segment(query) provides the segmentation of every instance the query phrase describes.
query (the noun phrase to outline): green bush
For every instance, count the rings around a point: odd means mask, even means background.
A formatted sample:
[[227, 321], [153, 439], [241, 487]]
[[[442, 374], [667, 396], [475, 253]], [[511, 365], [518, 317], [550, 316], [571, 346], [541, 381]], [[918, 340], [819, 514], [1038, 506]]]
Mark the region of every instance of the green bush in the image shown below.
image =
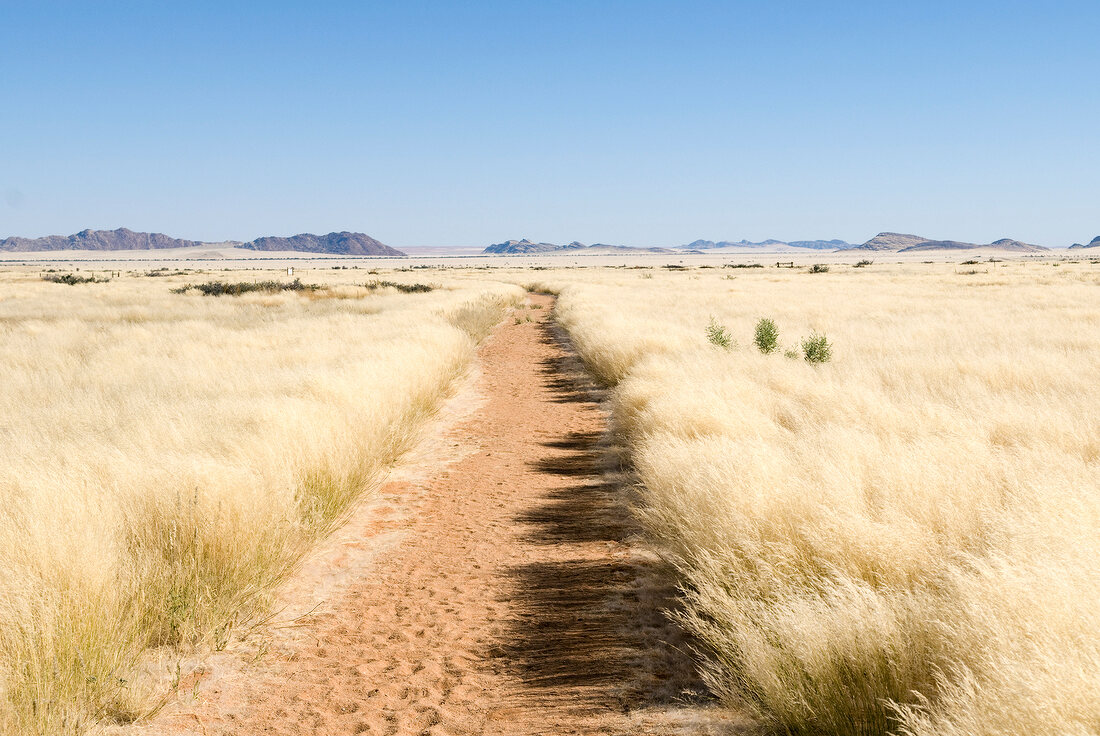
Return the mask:
[[808, 338], [802, 341], [802, 345], [803, 357], [807, 362], [815, 364], [828, 362], [832, 356], [832, 347], [824, 334], [819, 334], [815, 332]]
[[188, 284], [173, 290], [173, 293], [185, 293], [193, 289], [198, 291], [206, 296], [220, 296], [224, 295], [237, 296], [245, 293], [256, 292], [262, 292], [273, 293], [281, 291], [311, 291], [322, 288], [318, 285], [304, 284], [297, 278], [290, 282], [281, 282], [272, 280], [256, 282], [223, 282], [213, 281], [195, 285]]
[[86, 283], [105, 283], [111, 280], [108, 278], [98, 278], [94, 276], [80, 276], [70, 273], [66, 273], [62, 275], [52, 275], [42, 276], [43, 280], [55, 283], [60, 283], [70, 285], [74, 285]]
[[813, 264], [809, 270], [809, 273], [824, 273], [829, 271], [829, 266], [824, 264]]
[[430, 285], [418, 283], [406, 284], [385, 280], [375, 280], [364, 284], [365, 288], [374, 291], [378, 289], [387, 287], [392, 288], [402, 293], [425, 293], [433, 291], [434, 287]]
[[707, 340], [712, 344], [727, 350], [733, 349], [733, 340], [726, 328], [720, 324], [712, 317], [706, 329]]
[[778, 330], [774, 321], [768, 318], [761, 318], [755, 326], [754, 343], [761, 352], [767, 354], [775, 352], [778, 348]]

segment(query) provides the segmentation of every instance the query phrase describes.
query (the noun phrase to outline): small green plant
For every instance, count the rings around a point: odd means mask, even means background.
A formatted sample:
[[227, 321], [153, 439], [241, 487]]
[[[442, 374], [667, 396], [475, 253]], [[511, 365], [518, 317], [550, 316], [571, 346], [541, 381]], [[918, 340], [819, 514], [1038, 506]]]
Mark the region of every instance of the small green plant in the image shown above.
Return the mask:
[[774, 321], [769, 318], [761, 318], [755, 326], [754, 343], [761, 352], [765, 354], [769, 354], [775, 352], [778, 348], [778, 330]]
[[733, 349], [733, 340], [726, 328], [719, 323], [712, 317], [706, 329], [707, 339], [712, 344], [727, 350]]
[[824, 273], [829, 271], [829, 266], [824, 264], [814, 264], [809, 268], [809, 273]]
[[854, 264], [854, 268], [861, 268], [869, 266], [873, 264], [873, 260], [867, 259], [863, 259]]
[[540, 304], [536, 303], [530, 306], [530, 309], [536, 310], [540, 310], [544, 307]]
[[828, 362], [832, 356], [832, 346], [828, 341], [824, 334], [820, 334], [815, 332], [809, 338], [802, 340], [802, 350], [804, 359], [809, 363], [816, 364]]
[[785, 350], [783, 355], [789, 359], [796, 360], [801, 357], [799, 351], [795, 348], [792, 347]]

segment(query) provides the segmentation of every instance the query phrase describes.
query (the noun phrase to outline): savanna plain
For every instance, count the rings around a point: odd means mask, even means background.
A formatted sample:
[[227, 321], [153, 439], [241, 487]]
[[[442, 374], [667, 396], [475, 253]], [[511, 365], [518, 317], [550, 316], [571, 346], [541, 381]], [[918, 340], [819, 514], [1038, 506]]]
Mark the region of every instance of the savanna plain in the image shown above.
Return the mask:
[[[1050, 257], [962, 264], [952, 262], [741, 268], [644, 260], [613, 266], [348, 268], [314, 265], [298, 273], [174, 268], [89, 273], [9, 267], [0, 276], [0, 730], [14, 734], [79, 734], [155, 723], [175, 683], [150, 676], [151, 664], [228, 649], [268, 623], [279, 588], [300, 573], [300, 561], [378, 490], [468, 378], [486, 369], [485, 352], [513, 329], [575, 355], [597, 388], [603, 446], [613, 446], [621, 507], [635, 531], [628, 544], [652, 551], [677, 598], [662, 604], [706, 686], [705, 708], [734, 715], [729, 734], [1100, 734], [1100, 344], [1100, 263]], [[456, 733], [445, 718], [432, 717], [421, 732]], [[531, 375], [553, 378], [550, 362]]]

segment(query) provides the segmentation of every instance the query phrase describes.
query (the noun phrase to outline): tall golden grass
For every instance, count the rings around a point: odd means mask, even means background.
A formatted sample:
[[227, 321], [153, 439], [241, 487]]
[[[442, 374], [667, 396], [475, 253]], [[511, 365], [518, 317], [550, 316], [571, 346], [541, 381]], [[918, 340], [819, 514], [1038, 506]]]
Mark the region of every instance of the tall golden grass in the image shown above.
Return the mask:
[[[262, 613], [272, 591], [312, 540], [325, 533], [404, 451], [472, 358], [474, 344], [502, 317], [504, 306], [523, 294], [518, 288], [469, 280], [423, 295], [344, 284], [323, 291], [210, 298], [169, 292], [185, 278], [132, 278], [72, 286], [41, 282], [34, 274], [0, 273], [0, 648], [0, 731], [7, 733], [78, 733], [96, 722], [132, 720], [147, 711], [154, 700], [132, 673], [144, 652], [155, 647], [222, 647], [234, 626]], [[217, 275], [238, 281], [240, 273]]]
[[[1100, 734], [1100, 358], [1100, 271], [1095, 264], [1009, 263], [959, 273], [950, 265], [835, 266], [827, 275], [796, 270], [582, 271], [546, 275], [546, 286], [561, 292], [557, 314], [591, 369], [614, 387], [615, 423], [627, 440], [642, 483], [640, 515], [680, 577], [686, 607], [680, 618], [708, 652], [704, 676], [729, 706], [749, 710], [770, 730], [791, 734]], [[815, 366], [783, 354], [813, 331], [824, 332], [835, 347], [832, 362]], [[781, 351], [766, 356], [752, 346], [753, 326], [764, 316], [777, 321]], [[707, 342], [705, 331], [711, 317], [739, 343], [728, 352]]]

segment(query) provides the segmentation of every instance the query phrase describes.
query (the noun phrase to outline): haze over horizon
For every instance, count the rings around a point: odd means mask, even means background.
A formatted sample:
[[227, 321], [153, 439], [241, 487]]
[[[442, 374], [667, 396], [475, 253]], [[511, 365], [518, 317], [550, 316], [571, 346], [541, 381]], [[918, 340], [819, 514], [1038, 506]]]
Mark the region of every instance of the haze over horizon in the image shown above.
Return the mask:
[[1100, 136], [1100, 52], [1095, 43], [1100, 5], [1073, 1], [1042, 8], [1025, 2], [969, 1], [912, 4], [732, 3], [403, 3], [191, 3], [186, 7], [149, 7], [117, 2], [0, 5], [0, 96], [9, 112], [0, 121], [0, 237], [61, 235], [120, 226], [200, 241], [248, 240], [265, 235], [362, 231], [394, 247], [482, 246], [508, 238], [663, 247], [703, 239], [840, 239], [859, 244], [883, 230], [984, 243], [1006, 237], [1058, 248], [1100, 235]]

